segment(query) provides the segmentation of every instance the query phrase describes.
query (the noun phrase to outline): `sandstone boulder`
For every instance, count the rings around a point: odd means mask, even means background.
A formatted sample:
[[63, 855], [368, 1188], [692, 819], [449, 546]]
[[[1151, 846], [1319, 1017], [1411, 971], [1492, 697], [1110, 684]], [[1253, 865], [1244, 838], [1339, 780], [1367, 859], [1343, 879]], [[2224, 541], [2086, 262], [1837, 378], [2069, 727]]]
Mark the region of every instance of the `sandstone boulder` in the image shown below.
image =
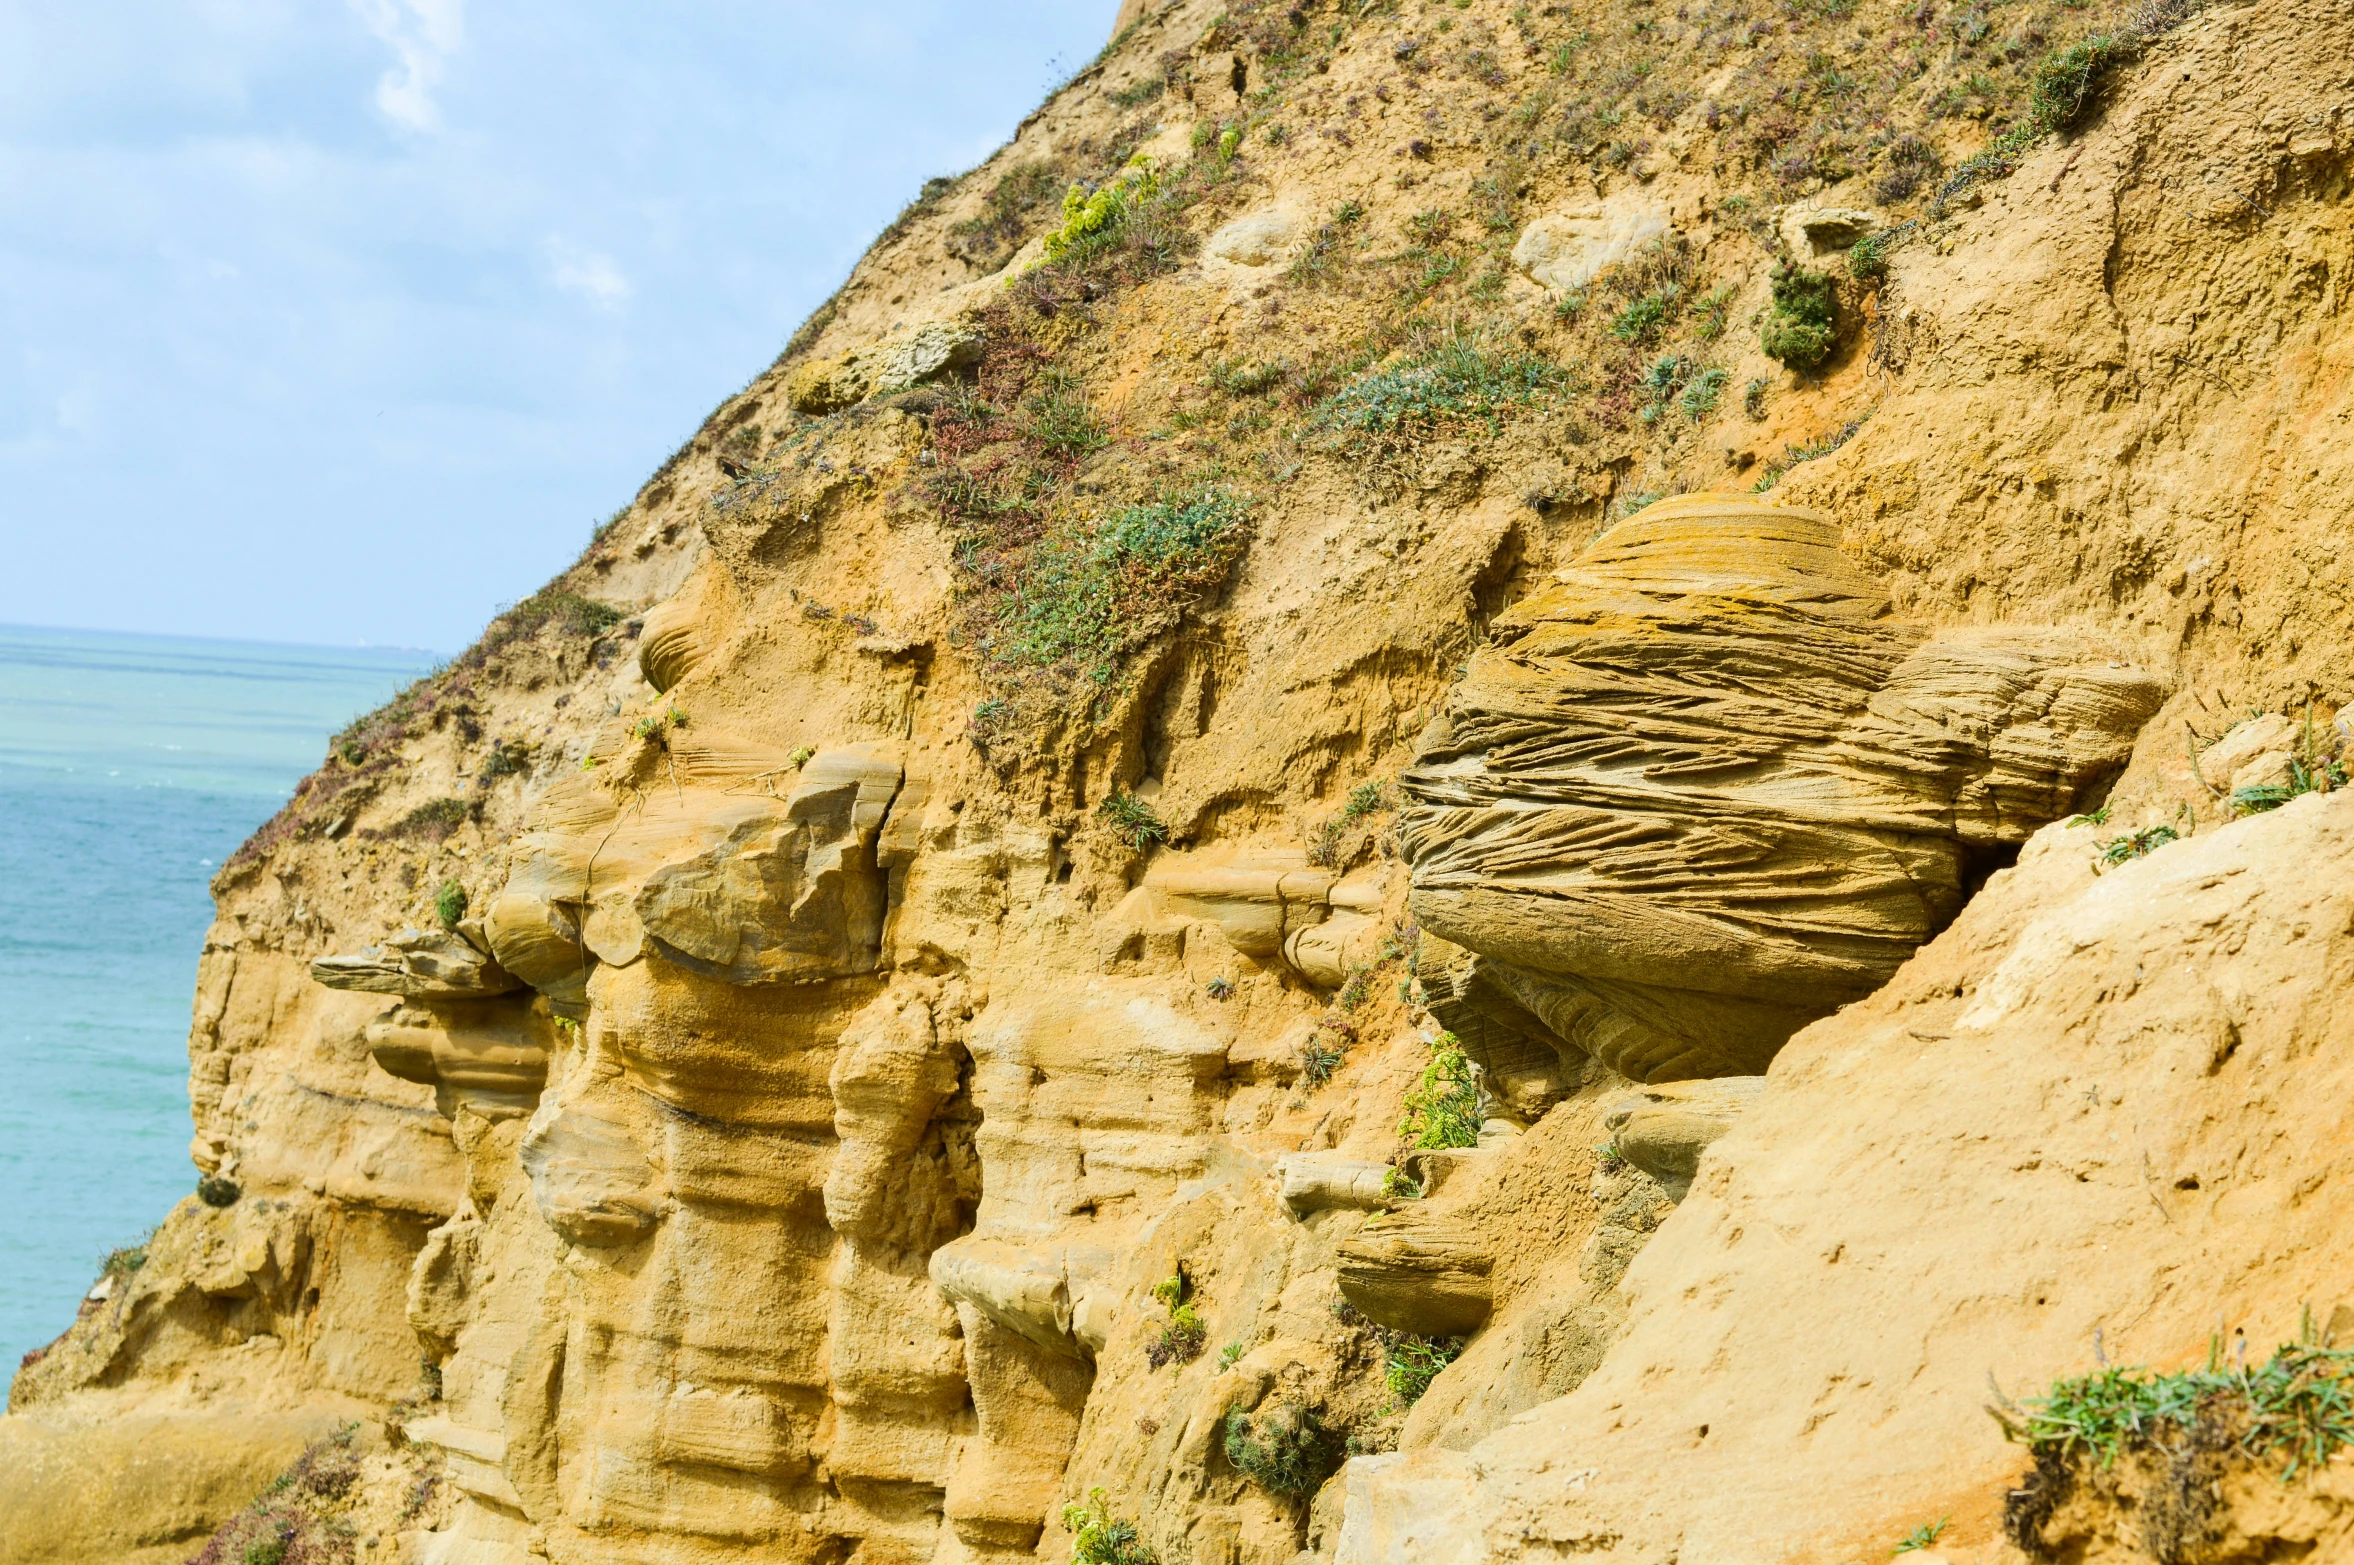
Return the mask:
[[406, 929], [356, 953], [319, 958], [310, 965], [313, 980], [329, 988], [400, 995], [415, 999], [471, 999], [510, 993], [524, 986], [475, 943], [456, 931]]
[[825, 413], [848, 407], [868, 397], [904, 391], [967, 368], [979, 358], [981, 338], [976, 328], [959, 321], [930, 321], [906, 329], [838, 357], [804, 363], [788, 375], [786, 391], [795, 408], [805, 413]]
[[2120, 768], [2165, 691], [2158, 680], [2073, 632], [2008, 627], [1931, 634], [1893, 618], [1877, 586], [1846, 560], [1830, 518], [1735, 497], [1698, 496], [1659, 503], [1607, 532], [1548, 588], [1496, 620], [1494, 647], [1475, 658], [1407, 773], [1400, 839], [1413, 869], [1412, 905], [1421, 927], [1477, 954], [1490, 993], [1517, 1004], [1521, 1031], [1552, 1034], [1637, 1082], [1758, 1073], [1798, 1026], [1874, 989], [1959, 910], [1977, 868], [2072, 807], [2080, 790]]
[[1380, 1210], [1392, 1203], [1387, 1188], [1391, 1165], [1330, 1153], [1297, 1153], [1278, 1159], [1276, 1166], [1280, 1201], [1289, 1213], [1300, 1218], [1316, 1211], [1332, 1209]]
[[1689, 1190], [1702, 1152], [1729, 1130], [1765, 1088], [1765, 1077], [1747, 1076], [1656, 1085], [1611, 1107], [1603, 1121], [1612, 1134], [1612, 1146], [1625, 1161], [1658, 1180], [1671, 1197], [1678, 1200]]
[[1883, 226], [1882, 215], [1872, 211], [1851, 208], [1803, 205], [1791, 209], [1784, 217], [1780, 228], [1787, 248], [1801, 259], [1816, 260], [1848, 249]]
[[1485, 1234], [1449, 1213], [1406, 1202], [1399, 1210], [1369, 1220], [1339, 1245], [1339, 1286], [1350, 1303], [1368, 1318], [1393, 1329], [1431, 1337], [1464, 1335], [1478, 1329], [1489, 1318], [1494, 1302], [1490, 1276], [1494, 1263]]
[[520, 1147], [520, 1160], [530, 1179], [539, 1210], [551, 1228], [571, 1243], [598, 1246], [627, 1244], [642, 1236], [657, 1220], [653, 1170], [629, 1126], [614, 1116], [580, 1105], [564, 1105], [550, 1101], [535, 1112]]
[[1303, 225], [1298, 215], [1287, 207], [1275, 207], [1242, 215], [1230, 221], [1212, 233], [1203, 245], [1203, 254], [1239, 266], [1253, 268], [1270, 266], [1285, 258], [1296, 245]]
[[1533, 280], [1554, 292], [1566, 292], [1586, 285], [1606, 269], [1635, 259], [1645, 248], [1668, 237], [1672, 230], [1668, 214], [1648, 193], [1638, 189], [1620, 192], [1604, 200], [1536, 218], [1521, 233], [1512, 252], [1512, 262]]

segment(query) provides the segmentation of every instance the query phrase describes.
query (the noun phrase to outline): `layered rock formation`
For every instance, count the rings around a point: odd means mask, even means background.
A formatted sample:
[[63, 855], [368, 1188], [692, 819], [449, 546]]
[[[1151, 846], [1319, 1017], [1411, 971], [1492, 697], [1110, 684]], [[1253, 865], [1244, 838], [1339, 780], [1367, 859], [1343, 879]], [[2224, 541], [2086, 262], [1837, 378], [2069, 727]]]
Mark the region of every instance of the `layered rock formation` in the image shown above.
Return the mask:
[[[2090, 1478], [2022, 1524], [2002, 1509], [2028, 1458], [1980, 1410], [1987, 1370], [2017, 1399], [2098, 1362], [2196, 1363], [2217, 1320], [2266, 1348], [2338, 1303], [2333, 1096], [2345, 860], [2344, 330], [2354, 33], [2317, 0], [2040, 15], [2002, 39], [1985, 11], [1866, 2], [1765, 19], [1657, 9], [1184, 4], [1124, 8], [1122, 38], [973, 175], [927, 190], [774, 367], [725, 404], [574, 566], [454, 664], [362, 723], [220, 878], [191, 1032], [192, 1154], [205, 1183], [16, 1380], [0, 1436], [0, 1560], [181, 1560], [307, 1441], [353, 1418], [388, 1431], [348, 1553], [429, 1563], [1062, 1560], [1089, 1494], [1166, 1564], [1885, 1557], [2200, 1557], [2143, 1529], [2139, 1480]], [[2215, 1558], [2346, 1550], [2341, 1486], [2234, 1456], [2192, 1542]], [[1776, 257], [1847, 266], [1825, 373], [1782, 374], [1756, 340]], [[2005, 115], [2028, 123], [2036, 63], [2082, 66], [2077, 118], [1944, 179]]]
[[1478, 1015], [1576, 1050], [1637, 1082], [1760, 1073], [1799, 1025], [1875, 989], [1962, 905], [1977, 863], [2068, 811], [2094, 781], [2114, 778], [2166, 692], [2156, 678], [2079, 634], [2026, 628], [1934, 634], [1895, 619], [1879, 589], [1839, 552], [1837, 524], [1824, 514], [1721, 497], [1662, 502], [1609, 532], [1543, 590], [1494, 622], [1496, 650], [1475, 660], [1408, 769], [1401, 839], [1414, 868], [1413, 914], [1425, 930], [1488, 958], [1464, 983], [1498, 994]]

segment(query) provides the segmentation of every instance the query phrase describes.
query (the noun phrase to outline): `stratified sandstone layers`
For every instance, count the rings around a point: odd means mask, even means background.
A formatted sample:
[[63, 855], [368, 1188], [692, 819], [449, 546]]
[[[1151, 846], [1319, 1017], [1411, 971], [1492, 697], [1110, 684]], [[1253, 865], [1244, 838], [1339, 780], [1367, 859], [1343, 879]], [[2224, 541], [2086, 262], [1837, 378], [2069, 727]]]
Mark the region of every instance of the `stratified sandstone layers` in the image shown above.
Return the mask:
[[[1727, 8], [1183, 2], [1156, 6], [975, 174], [928, 188], [776, 365], [725, 404], [568, 571], [447, 668], [364, 721], [220, 877], [189, 1044], [194, 1156], [205, 1183], [18, 1374], [0, 1436], [0, 1561], [177, 1563], [309, 1438], [356, 1417], [391, 1433], [354, 1556], [449, 1565], [1063, 1560], [1090, 1491], [1165, 1565], [1859, 1561], [1930, 1530], [1946, 1559], [2009, 1560], [2000, 1494], [2026, 1460], [1978, 1410], [1988, 1369], [2017, 1397], [2098, 1362], [2197, 1363], [2217, 1319], [2268, 1347], [2342, 1299], [2337, 1103], [2354, 638], [2348, 638], [2354, 18], [2319, 0], [2022, 13], [1877, 0], [1752, 16]], [[2250, 1558], [2347, 1554], [2341, 1463], [2294, 1483], [2247, 1463], [2218, 1481], [2215, 1537]], [[1768, 361], [1758, 332], [1781, 255], [1837, 275], [1834, 356], [1811, 378]], [[2088, 1562], [2156, 1556], [2127, 1481], [2089, 1479], [2022, 1541]], [[2083, 66], [2081, 115], [2004, 160], [1964, 163]]]
[[1494, 648], [1474, 659], [1406, 774], [1401, 840], [1414, 869], [1413, 911], [1423, 929], [1479, 954], [1505, 1004], [1488, 1007], [1639, 1082], [1760, 1073], [1798, 1026], [1874, 989], [1960, 909], [1977, 862], [2069, 811], [2092, 782], [2121, 773], [2136, 736], [2166, 694], [2159, 680], [2079, 633], [2018, 628], [1938, 634], [1895, 618], [1882, 591], [1843, 554], [1831, 516], [1724, 496], [1659, 503], [1603, 536], [1543, 590], [1493, 623]]

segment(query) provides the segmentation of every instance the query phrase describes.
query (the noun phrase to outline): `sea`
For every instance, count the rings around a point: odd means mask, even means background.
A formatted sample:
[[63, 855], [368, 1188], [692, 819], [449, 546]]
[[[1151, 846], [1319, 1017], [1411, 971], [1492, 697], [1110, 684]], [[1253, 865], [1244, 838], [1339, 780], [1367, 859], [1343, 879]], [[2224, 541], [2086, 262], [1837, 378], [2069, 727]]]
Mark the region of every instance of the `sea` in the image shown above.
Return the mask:
[[326, 648], [0, 625], [0, 1354], [0, 1374], [66, 1329], [110, 1250], [136, 1244], [194, 1184], [185, 1059], [197, 960], [212, 913], [208, 882], [225, 858], [276, 810], [323, 756], [330, 735], [432, 667], [433, 654], [405, 650]]

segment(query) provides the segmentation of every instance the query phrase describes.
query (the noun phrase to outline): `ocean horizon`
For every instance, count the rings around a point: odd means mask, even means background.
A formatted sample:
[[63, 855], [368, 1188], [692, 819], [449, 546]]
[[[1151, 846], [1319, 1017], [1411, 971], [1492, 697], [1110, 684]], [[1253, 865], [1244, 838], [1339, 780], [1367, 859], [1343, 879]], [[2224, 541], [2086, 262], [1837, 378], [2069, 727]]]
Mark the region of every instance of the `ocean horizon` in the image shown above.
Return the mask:
[[319, 646], [0, 624], [0, 866], [0, 1059], [13, 1089], [0, 1100], [0, 1175], [14, 1198], [0, 1210], [0, 1344], [9, 1366], [65, 1329], [109, 1250], [138, 1242], [194, 1184], [186, 1087], [186, 1046], [197, 959], [213, 913], [208, 882], [225, 858], [288, 799], [296, 782], [319, 764], [333, 733], [436, 665], [439, 655], [417, 649]]

